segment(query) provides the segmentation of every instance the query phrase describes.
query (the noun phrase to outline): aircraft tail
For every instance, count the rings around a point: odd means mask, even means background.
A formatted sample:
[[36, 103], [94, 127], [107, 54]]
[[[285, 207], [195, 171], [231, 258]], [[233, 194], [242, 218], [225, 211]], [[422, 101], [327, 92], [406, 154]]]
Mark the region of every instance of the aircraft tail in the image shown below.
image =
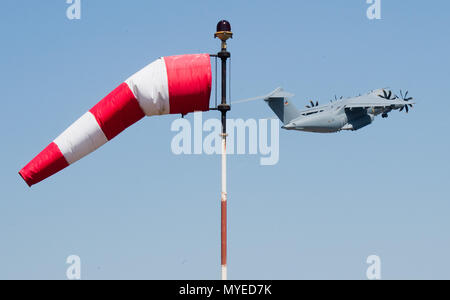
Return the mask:
[[291, 103], [287, 99], [295, 95], [286, 92], [281, 88], [277, 88], [277, 89], [263, 99], [268, 103], [269, 106], [283, 123], [285, 125], [289, 123], [300, 116], [300, 114], [296, 107]]

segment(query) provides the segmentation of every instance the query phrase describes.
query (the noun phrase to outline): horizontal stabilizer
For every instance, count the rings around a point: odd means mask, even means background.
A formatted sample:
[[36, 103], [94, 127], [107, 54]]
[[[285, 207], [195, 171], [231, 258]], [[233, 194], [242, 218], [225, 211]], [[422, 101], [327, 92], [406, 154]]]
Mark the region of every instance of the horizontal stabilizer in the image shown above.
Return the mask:
[[280, 87], [276, 89], [271, 93], [269, 94], [263, 99], [267, 101], [271, 99], [272, 98], [291, 98], [295, 95], [294, 94], [284, 91], [283, 88]]

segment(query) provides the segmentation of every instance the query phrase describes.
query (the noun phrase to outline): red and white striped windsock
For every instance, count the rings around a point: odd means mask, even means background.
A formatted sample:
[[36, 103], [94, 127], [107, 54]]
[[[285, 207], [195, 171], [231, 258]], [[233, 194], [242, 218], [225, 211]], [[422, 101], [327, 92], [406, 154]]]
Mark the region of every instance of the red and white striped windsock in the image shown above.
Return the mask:
[[196, 111], [209, 111], [209, 101], [211, 89], [211, 64], [209, 54], [196, 54], [194, 55], [186, 55], [163, 57], [153, 62], [129, 78], [98, 103], [68, 128], [19, 172], [22, 177], [30, 187], [65, 168], [98, 148], [127, 128], [145, 116], [169, 114], [185, 114]]

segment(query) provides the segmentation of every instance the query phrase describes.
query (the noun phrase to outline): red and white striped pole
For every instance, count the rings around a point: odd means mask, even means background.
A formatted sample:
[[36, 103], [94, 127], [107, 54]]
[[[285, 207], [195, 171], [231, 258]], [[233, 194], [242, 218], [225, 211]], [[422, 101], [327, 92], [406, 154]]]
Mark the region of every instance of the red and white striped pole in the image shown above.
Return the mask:
[[226, 83], [227, 73], [226, 69], [227, 65], [227, 59], [230, 58], [230, 54], [227, 50], [227, 40], [232, 37], [231, 27], [229, 21], [223, 20], [217, 24], [217, 30], [215, 36], [222, 40], [221, 50], [217, 55], [221, 60], [221, 66], [222, 70], [221, 77], [221, 104], [218, 105], [218, 109], [221, 113], [222, 121], [222, 159], [221, 202], [221, 276], [222, 280], [227, 280], [227, 165], [226, 140], [227, 136], [226, 127], [226, 113], [231, 109], [226, 100]]
[[221, 268], [222, 274], [221, 276], [222, 280], [227, 280], [227, 173], [226, 164], [227, 160], [226, 147], [226, 134], [222, 134], [222, 181], [221, 186], [222, 190], [221, 195]]

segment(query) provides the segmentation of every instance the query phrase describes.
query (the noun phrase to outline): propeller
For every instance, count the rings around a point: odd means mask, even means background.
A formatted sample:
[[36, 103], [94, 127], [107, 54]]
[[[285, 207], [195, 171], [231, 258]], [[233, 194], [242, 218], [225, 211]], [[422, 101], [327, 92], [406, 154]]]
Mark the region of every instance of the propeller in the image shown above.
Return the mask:
[[[413, 97], [408, 97], [408, 92], [407, 90], [404, 96], [402, 90], [400, 90], [401, 99], [404, 101], [409, 101], [413, 100]], [[401, 107], [399, 111], [403, 111], [405, 108], [406, 113], [410, 112], [409, 111], [409, 108], [411, 108], [414, 106], [411, 104], [405, 104], [405, 105]]]
[[[335, 94], [334, 98], [334, 101], [342, 100], [344, 97], [342, 96], [338, 98]], [[333, 101], [333, 100], [330, 100], [331, 104]]]
[[306, 108], [311, 108], [316, 107], [320, 104], [319, 103], [317, 100], [315, 104], [311, 99], [310, 101], [311, 105], [306, 105]]
[[391, 99], [392, 95], [392, 91], [389, 90], [389, 92], [385, 92], [387, 91], [383, 89], [382, 92], [383, 90], [383, 95], [377, 95], [380, 97], [384, 99], [390, 100], [394, 100], [394, 99], [398, 98], [398, 97], [394, 95], [393, 99], [392, 97]]

